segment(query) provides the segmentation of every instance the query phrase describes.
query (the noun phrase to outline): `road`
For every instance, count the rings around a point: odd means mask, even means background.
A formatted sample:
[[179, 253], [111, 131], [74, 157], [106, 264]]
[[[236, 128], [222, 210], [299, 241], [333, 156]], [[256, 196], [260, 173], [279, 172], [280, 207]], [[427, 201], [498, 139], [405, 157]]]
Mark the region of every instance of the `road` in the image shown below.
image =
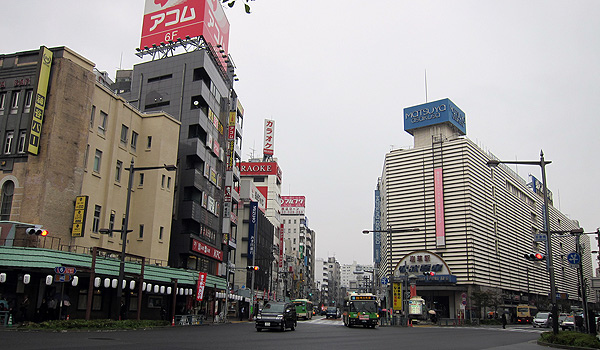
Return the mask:
[[373, 329], [359, 327], [345, 328], [341, 321], [317, 318], [309, 321], [299, 321], [295, 331], [268, 331], [256, 332], [253, 323], [249, 322], [205, 326], [169, 327], [147, 330], [125, 331], [73, 331], [67, 332], [23, 331], [5, 330], [0, 332], [0, 336], [2, 349], [36, 350], [47, 349], [223, 349], [274, 350], [357, 349], [391, 348], [414, 349], [457, 349], [530, 350], [543, 348], [535, 343], [541, 332], [546, 331], [523, 326], [515, 326], [504, 329], [500, 327], [380, 327]]

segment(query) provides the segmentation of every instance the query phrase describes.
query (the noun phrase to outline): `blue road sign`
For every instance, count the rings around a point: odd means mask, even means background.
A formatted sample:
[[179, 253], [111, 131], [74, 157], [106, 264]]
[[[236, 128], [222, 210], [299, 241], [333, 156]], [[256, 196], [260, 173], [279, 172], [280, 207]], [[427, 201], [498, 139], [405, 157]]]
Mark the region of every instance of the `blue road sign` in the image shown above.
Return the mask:
[[383, 285], [387, 285], [389, 283], [389, 279], [386, 277], [385, 277], [381, 279], [381, 284]]
[[567, 257], [568, 262], [572, 265], [579, 265], [581, 261], [581, 255], [576, 252], [571, 252], [573, 253], [569, 253]]

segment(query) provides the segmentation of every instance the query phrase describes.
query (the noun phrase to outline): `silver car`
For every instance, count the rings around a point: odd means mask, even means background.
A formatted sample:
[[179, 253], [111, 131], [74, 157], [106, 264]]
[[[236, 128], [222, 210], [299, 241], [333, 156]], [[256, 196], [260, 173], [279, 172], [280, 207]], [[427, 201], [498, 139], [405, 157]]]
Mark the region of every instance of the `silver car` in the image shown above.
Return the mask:
[[541, 312], [537, 313], [533, 320], [533, 327], [539, 327], [548, 328], [551, 326], [552, 320], [551, 313], [547, 312]]

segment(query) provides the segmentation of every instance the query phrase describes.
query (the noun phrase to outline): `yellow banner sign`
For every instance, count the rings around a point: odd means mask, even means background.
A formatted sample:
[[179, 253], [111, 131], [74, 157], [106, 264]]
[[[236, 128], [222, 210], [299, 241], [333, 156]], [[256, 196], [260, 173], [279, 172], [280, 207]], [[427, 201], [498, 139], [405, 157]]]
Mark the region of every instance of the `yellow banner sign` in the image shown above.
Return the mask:
[[393, 309], [401, 311], [403, 302], [402, 287], [401, 283], [393, 283]]
[[44, 47], [42, 49], [42, 57], [36, 93], [34, 103], [34, 107], [30, 131], [28, 148], [28, 152], [36, 156], [39, 152], [39, 146], [45, 107], [51, 67], [53, 56], [52, 52], [48, 48]]
[[75, 210], [73, 220], [72, 237], [83, 237], [85, 222], [87, 208], [88, 196], [77, 196], [75, 203]]

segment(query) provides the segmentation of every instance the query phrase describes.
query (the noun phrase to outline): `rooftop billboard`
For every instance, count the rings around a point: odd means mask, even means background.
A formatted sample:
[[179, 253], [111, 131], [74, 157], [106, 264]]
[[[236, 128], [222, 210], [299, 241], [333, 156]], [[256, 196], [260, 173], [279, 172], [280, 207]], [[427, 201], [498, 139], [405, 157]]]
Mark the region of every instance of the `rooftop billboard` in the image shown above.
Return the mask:
[[404, 110], [404, 130], [412, 135], [414, 129], [444, 123], [449, 123], [456, 127], [461, 135], [466, 135], [466, 122], [465, 113], [461, 110], [449, 99], [440, 100], [406, 108]]
[[219, 0], [146, 0], [144, 14], [141, 38], [140, 49], [155, 45], [159, 46], [163, 43], [175, 42], [180, 38], [185, 41], [186, 36], [194, 37], [203, 36], [205, 40], [215, 46], [220, 45], [226, 56], [228, 54], [229, 24]]

